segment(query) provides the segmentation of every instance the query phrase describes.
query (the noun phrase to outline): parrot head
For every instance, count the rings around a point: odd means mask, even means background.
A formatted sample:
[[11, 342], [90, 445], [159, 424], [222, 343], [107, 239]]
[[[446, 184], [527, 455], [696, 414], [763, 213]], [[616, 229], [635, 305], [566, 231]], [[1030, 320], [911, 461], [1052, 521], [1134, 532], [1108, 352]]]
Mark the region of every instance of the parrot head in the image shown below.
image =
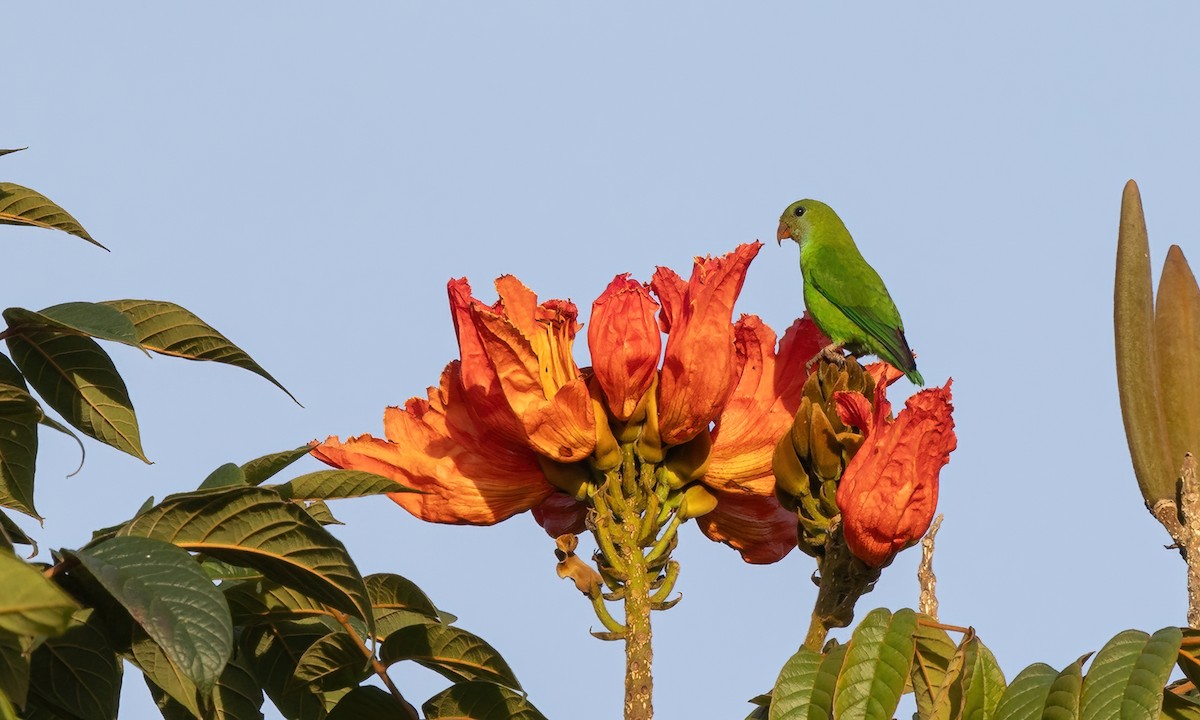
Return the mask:
[[786, 208], [781, 217], [777, 235], [777, 240], [780, 245], [784, 239], [790, 239], [800, 244], [806, 239], [813, 227], [821, 225], [829, 220], [838, 220], [836, 213], [826, 204], [816, 200], [804, 199], [793, 203]]

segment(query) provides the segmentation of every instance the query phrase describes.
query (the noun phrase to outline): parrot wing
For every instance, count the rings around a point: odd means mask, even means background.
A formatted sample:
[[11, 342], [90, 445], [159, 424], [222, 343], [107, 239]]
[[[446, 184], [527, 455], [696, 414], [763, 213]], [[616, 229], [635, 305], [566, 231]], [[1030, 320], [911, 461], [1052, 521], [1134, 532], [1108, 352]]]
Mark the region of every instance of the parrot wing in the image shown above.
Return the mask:
[[854, 280], [847, 279], [846, 274], [825, 272], [819, 267], [810, 272], [811, 283], [817, 291], [863, 331], [865, 345], [883, 359], [905, 371], [915, 370], [915, 362], [903, 332], [902, 320], [879, 275], [863, 261], [861, 267], [849, 274]]

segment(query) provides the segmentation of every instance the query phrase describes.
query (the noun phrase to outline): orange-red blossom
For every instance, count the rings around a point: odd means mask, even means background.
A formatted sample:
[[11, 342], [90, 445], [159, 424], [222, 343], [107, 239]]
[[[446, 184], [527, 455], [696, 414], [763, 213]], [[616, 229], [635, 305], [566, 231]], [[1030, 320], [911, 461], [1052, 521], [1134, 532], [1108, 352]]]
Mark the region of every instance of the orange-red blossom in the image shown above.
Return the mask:
[[[411, 398], [403, 408], [389, 407], [384, 414], [384, 439], [363, 435], [342, 441], [333, 436], [313, 449], [315, 456], [334, 466], [374, 471], [423, 492], [393, 494], [394, 501], [424, 521], [490, 525], [529, 509], [550, 535], [581, 531], [588, 504], [587, 486], [620, 464], [622, 453], [636, 447], [644, 463], [671, 465], [672, 449], [711, 433], [711, 452], [690, 479], [716, 498], [716, 507], [697, 521], [708, 537], [734, 546], [748, 562], [775, 562], [796, 546], [796, 519], [775, 500], [771, 461], [775, 441], [786, 432], [799, 405], [807, 361], [827, 342], [808, 319], [795, 321], [776, 348], [776, 334], [756, 316], [746, 314], [734, 323], [731, 314], [749, 265], [762, 245], [755, 241], [719, 257], [696, 258], [689, 280], [660, 267], [648, 285], [619, 274], [593, 304], [587, 339], [593, 366], [579, 369], [572, 358], [572, 344], [580, 327], [576, 305], [562, 300], [537, 301], [536, 295], [511, 275], [497, 279], [498, 301], [490, 306], [473, 297], [466, 279], [450, 280], [448, 290], [461, 358], [447, 364], [438, 387], [429, 388], [427, 398]], [[583, 483], [564, 482], [563, 477], [583, 478]]]
[[869, 367], [877, 377], [873, 407], [861, 393], [839, 392], [835, 397], [840, 419], [864, 432], [865, 440], [845, 469], [838, 487], [836, 499], [841, 515], [843, 532], [847, 545], [854, 554], [872, 567], [883, 567], [899, 551], [918, 542], [932, 522], [937, 507], [939, 474], [957, 444], [952, 416], [950, 381], [943, 387], [924, 390], [909, 398], [905, 407], [894, 420], [889, 419], [892, 407], [886, 397], [886, 387], [900, 377], [900, 372], [882, 362]]

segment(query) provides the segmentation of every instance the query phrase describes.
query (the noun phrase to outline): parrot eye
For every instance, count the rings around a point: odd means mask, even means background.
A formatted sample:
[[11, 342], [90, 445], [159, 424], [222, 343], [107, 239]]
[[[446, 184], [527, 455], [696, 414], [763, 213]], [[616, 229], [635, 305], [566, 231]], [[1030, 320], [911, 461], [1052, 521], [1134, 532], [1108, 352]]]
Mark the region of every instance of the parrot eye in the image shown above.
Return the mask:
[[794, 215], [797, 217], [802, 217], [807, 210], [802, 206], [798, 206], [794, 211]]

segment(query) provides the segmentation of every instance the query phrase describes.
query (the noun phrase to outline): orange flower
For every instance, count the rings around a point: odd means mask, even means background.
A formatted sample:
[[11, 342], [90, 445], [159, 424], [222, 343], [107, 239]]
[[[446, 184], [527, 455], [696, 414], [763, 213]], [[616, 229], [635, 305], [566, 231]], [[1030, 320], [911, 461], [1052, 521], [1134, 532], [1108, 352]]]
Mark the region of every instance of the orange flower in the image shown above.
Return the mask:
[[864, 431], [865, 441], [845, 469], [837, 491], [837, 504], [842, 516], [842, 528], [847, 545], [854, 554], [872, 567], [883, 567], [901, 550], [918, 542], [930, 525], [936, 509], [938, 494], [938, 475], [956, 446], [949, 380], [944, 387], [927, 389], [909, 398], [905, 407], [894, 420], [888, 419], [892, 408], [886, 397], [886, 387], [901, 375], [897, 371], [881, 362], [868, 368], [877, 378], [873, 411], [867, 399], [858, 393], [842, 392], [835, 396], [841, 420]]
[[690, 279], [686, 283], [671, 269], [659, 267], [650, 283], [662, 306], [660, 325], [668, 334], [658, 391], [659, 428], [664, 445], [680, 444], [691, 439], [717, 419], [737, 381], [732, 310], [745, 278], [746, 270], [763, 244], [757, 242], [742, 244], [732, 253], [715, 258], [696, 258]]
[[654, 380], [662, 347], [662, 339], [654, 315], [659, 306], [642, 283], [632, 280], [627, 273], [616, 277], [594, 303], [588, 331], [588, 343], [593, 359], [593, 371], [614, 417], [622, 421], [628, 420]]
[[579, 327], [575, 305], [554, 299], [539, 304], [534, 293], [510, 275], [497, 279], [498, 302], [490, 306], [473, 297], [466, 279], [451, 280], [447, 291], [462, 358], [447, 365], [439, 388], [385, 413], [385, 439], [365, 435], [341, 441], [334, 436], [314, 448], [313, 455], [336, 467], [365, 469], [392, 478], [425, 493], [397, 493], [392, 499], [425, 521], [489, 525], [528, 509], [550, 535], [582, 532], [594, 487], [612, 472], [622, 472], [616, 429], [644, 464], [691, 463], [672, 491], [699, 481], [718, 499], [715, 509], [697, 519], [706, 536], [733, 546], [748, 562], [775, 562], [796, 546], [795, 518], [776, 501], [770, 461], [777, 438], [786, 432], [799, 405], [808, 362], [827, 341], [809, 320], [795, 322], [776, 349], [776, 334], [755, 315], [732, 322], [732, 309], [760, 243], [754, 242], [719, 257], [697, 258], [689, 281], [662, 267], [648, 286], [619, 274], [594, 303], [588, 338], [594, 368], [578, 369], [572, 358], [572, 344]]
[[729, 544], [740, 552], [748, 563], [774, 563], [796, 548], [796, 515], [784, 509], [775, 498], [772, 458], [776, 442], [789, 429], [800, 402], [807, 373], [804, 365], [830, 342], [807, 317], [794, 321], [775, 350], [775, 333], [756, 316], [744, 314], [735, 327], [736, 368], [737, 384], [716, 423], [708, 469], [701, 481], [719, 498], [715, 510], [697, 520], [700, 529], [711, 539]]

